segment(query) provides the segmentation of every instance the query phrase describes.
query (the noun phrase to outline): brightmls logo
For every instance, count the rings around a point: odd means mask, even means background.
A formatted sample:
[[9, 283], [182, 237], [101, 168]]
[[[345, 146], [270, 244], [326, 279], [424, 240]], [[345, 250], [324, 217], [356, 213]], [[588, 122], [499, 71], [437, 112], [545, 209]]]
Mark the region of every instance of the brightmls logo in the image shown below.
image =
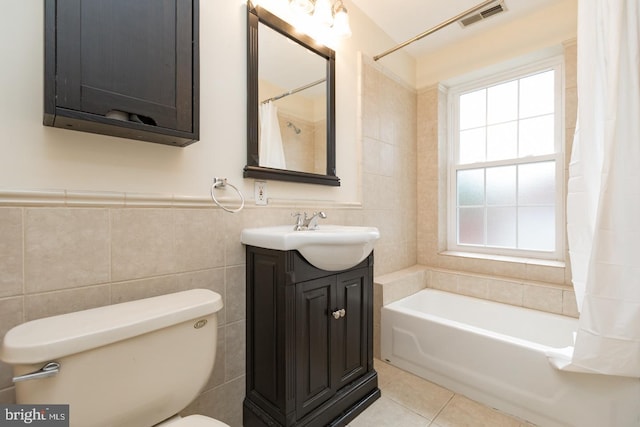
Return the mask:
[[30, 426], [39, 427], [69, 427], [69, 405], [0, 405], [0, 427]]

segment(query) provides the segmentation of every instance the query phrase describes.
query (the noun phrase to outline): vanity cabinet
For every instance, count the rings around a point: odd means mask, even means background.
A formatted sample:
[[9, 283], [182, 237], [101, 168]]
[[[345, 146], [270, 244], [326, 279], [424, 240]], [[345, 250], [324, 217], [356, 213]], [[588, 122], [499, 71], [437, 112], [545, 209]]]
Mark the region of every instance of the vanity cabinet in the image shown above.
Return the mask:
[[179, 146], [185, 146], [199, 139], [199, 55], [198, 0], [45, 0], [45, 64], [44, 125]]
[[373, 368], [373, 253], [358, 265], [345, 271], [331, 272], [318, 269], [309, 264], [297, 251], [281, 251], [247, 246], [247, 359], [246, 396], [244, 402], [244, 426], [308, 426], [345, 425], [381, 395], [377, 385], [377, 374]]

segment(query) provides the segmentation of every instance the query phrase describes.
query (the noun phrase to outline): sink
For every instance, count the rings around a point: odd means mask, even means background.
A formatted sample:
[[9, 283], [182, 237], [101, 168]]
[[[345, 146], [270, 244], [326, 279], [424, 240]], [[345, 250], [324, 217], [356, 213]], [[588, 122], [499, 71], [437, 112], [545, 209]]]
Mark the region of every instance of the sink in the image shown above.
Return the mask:
[[318, 229], [312, 230], [294, 231], [293, 225], [252, 228], [242, 230], [241, 239], [242, 244], [270, 249], [283, 250], [297, 250], [309, 263], [318, 268], [330, 271], [337, 271], [350, 268], [362, 262], [371, 252], [380, 236], [377, 227], [331, 225], [321, 224]]

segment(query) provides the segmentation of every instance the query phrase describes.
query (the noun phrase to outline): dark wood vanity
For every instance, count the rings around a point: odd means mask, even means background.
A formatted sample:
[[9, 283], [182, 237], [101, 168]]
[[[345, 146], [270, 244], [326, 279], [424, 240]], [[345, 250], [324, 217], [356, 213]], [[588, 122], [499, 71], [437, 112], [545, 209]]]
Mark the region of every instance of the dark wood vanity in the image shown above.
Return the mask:
[[244, 426], [344, 426], [380, 396], [377, 375], [373, 367], [373, 252], [359, 264], [347, 270], [335, 272], [321, 270], [311, 265], [295, 250], [283, 251], [246, 246], [247, 305], [247, 356], [246, 395], [243, 406]]

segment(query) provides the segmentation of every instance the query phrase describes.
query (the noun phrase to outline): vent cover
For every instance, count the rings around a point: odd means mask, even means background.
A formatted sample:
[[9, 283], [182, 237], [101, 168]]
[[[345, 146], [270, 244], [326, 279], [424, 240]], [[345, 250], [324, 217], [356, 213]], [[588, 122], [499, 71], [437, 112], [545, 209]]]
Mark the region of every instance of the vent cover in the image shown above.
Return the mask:
[[506, 11], [507, 9], [505, 5], [503, 0], [500, 0], [498, 4], [490, 5], [483, 9], [478, 12], [468, 15], [458, 20], [459, 25], [464, 28], [470, 25], [483, 20], [487, 18]]

